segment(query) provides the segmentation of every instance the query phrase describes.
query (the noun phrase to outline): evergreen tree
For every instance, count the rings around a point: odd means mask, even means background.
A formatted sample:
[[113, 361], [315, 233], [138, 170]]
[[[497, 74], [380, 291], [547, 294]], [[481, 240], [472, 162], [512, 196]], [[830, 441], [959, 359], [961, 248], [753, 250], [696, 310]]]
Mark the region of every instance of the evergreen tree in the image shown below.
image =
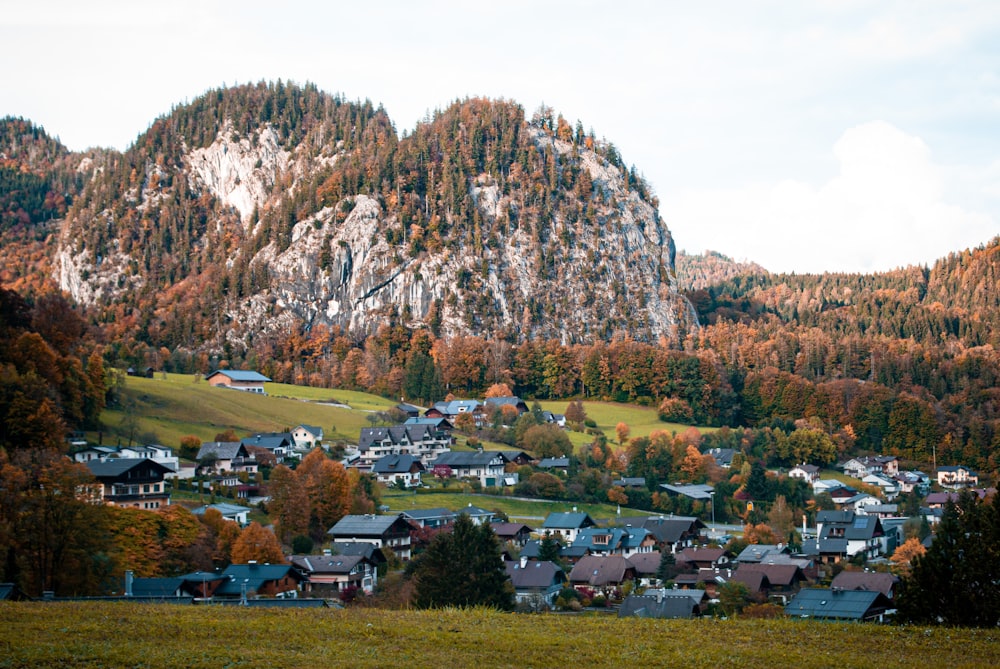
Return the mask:
[[512, 611], [514, 605], [513, 590], [504, 569], [499, 542], [490, 525], [475, 525], [464, 512], [456, 521], [452, 533], [441, 533], [434, 537], [426, 551], [417, 560], [412, 572], [415, 582], [415, 605], [419, 608], [464, 607], [483, 606]]
[[958, 501], [948, 503], [932, 544], [925, 554], [914, 559], [910, 576], [902, 580], [899, 594], [898, 617], [901, 621], [917, 623], [935, 623], [954, 626], [995, 628], [1000, 622], [1000, 496], [994, 495], [991, 502], [981, 502], [972, 493], [964, 492]]
[[747, 478], [745, 490], [749, 498], [756, 501], [766, 500], [768, 496], [769, 487], [765, 472], [763, 465], [760, 461], [755, 461], [752, 465], [749, 475]]
[[559, 541], [548, 532], [546, 532], [539, 544], [539, 553], [538, 557], [539, 561], [549, 561], [560, 565], [560, 559], [561, 545]]

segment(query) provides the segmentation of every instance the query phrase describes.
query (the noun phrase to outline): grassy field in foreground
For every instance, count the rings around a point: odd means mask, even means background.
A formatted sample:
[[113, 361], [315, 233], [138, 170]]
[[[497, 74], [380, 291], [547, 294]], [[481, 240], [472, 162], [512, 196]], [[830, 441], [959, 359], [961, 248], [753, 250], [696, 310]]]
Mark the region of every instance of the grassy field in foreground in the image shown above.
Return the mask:
[[786, 621], [713, 620], [665, 621], [604, 616], [522, 615], [479, 610], [416, 611], [296, 609], [285, 610], [122, 603], [0, 603], [0, 668], [53, 667], [183, 667], [213, 669], [224, 667], [309, 667], [332, 666], [367, 667], [562, 667], [568, 665], [592, 667], [827, 667], [877, 668], [915, 666], [984, 667], [1000, 662], [997, 631]]

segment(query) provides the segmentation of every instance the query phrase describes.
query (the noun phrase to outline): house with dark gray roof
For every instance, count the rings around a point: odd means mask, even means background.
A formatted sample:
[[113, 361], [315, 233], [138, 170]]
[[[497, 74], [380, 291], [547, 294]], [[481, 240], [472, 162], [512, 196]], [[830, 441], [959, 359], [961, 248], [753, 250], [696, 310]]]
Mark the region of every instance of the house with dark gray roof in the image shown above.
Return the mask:
[[293, 555], [288, 557], [289, 562], [293, 565], [306, 577], [301, 590], [311, 596], [337, 596], [354, 588], [368, 594], [372, 593], [377, 584], [377, 563], [364, 555], [325, 554], [323, 555]]
[[290, 457], [298, 458], [300, 454], [296, 452], [294, 447], [295, 442], [291, 433], [285, 432], [278, 433], [258, 433], [241, 440], [241, 444], [248, 448], [248, 452], [252, 448], [259, 448], [269, 451], [275, 458], [276, 462], [281, 463]]
[[439, 454], [431, 463], [432, 468], [442, 466], [450, 468], [452, 472], [452, 476], [458, 478], [478, 478], [483, 487], [498, 487], [504, 484], [503, 477], [507, 459], [501, 451], [480, 451], [451, 451]]
[[257, 470], [257, 461], [252, 457], [244, 444], [240, 442], [203, 442], [196, 457], [199, 462], [210, 461], [210, 466], [206, 467], [212, 471], [222, 472], [231, 471], [244, 471], [254, 474]]
[[292, 564], [262, 564], [252, 562], [245, 564], [231, 564], [222, 573], [223, 581], [214, 591], [213, 597], [246, 599], [264, 596], [271, 597], [293, 592], [297, 593], [305, 578]]
[[624, 599], [618, 610], [618, 617], [633, 617], [666, 619], [691, 618], [695, 616], [697, 611], [697, 603], [689, 596], [664, 595], [672, 591], [657, 590], [654, 594], [630, 595]]
[[412, 455], [420, 459], [425, 467], [429, 467], [434, 460], [450, 450], [451, 442], [450, 435], [437, 429], [428, 424], [404, 424], [388, 427], [362, 428], [358, 445], [361, 467], [369, 468], [379, 459], [387, 455]]
[[134, 458], [113, 458], [106, 460], [91, 460], [85, 464], [97, 480], [97, 485], [93, 487], [95, 500], [106, 504], [128, 508], [157, 509], [168, 505], [170, 497], [165, 484], [165, 476], [172, 475], [173, 471], [166, 466], [150, 459]]
[[656, 544], [655, 538], [647, 529], [634, 527], [586, 527], [579, 530], [572, 542], [573, 547], [584, 547], [591, 555], [618, 555], [629, 557], [641, 553], [652, 553]]
[[536, 466], [538, 469], [553, 470], [563, 473], [567, 472], [569, 468], [570, 462], [568, 457], [564, 456], [560, 457], [549, 457], [543, 458], [538, 462]]
[[380, 458], [373, 463], [371, 470], [379, 482], [403, 488], [415, 488], [422, 486], [421, 477], [426, 468], [418, 456], [407, 454], [389, 454]]
[[380, 548], [393, 550], [401, 560], [409, 560], [411, 556], [411, 542], [410, 533], [413, 527], [401, 513], [392, 515], [346, 515], [326, 532], [335, 543], [346, 542], [369, 542]]
[[562, 568], [550, 561], [530, 560], [523, 556], [519, 561], [505, 561], [505, 567], [506, 573], [514, 588], [516, 603], [520, 606], [536, 611], [552, 607], [556, 597], [567, 581], [566, 575]]
[[457, 517], [456, 513], [446, 508], [440, 507], [441, 508], [419, 509], [413, 509], [402, 512], [403, 517], [417, 527], [436, 528], [442, 527], [454, 523]]
[[710, 448], [705, 451], [703, 455], [710, 455], [714, 460], [717, 465], [725, 469], [729, 469], [731, 466], [733, 458], [736, 453], [735, 449], [725, 448]]
[[317, 447], [321, 447], [324, 434], [322, 427], [302, 424], [295, 427], [290, 433], [293, 441], [295, 450], [301, 452], [308, 452]]
[[841, 621], [883, 621], [885, 615], [891, 607], [891, 603], [881, 592], [860, 590], [835, 590], [831, 588], [806, 588], [799, 591], [785, 607], [785, 614], [794, 617]]
[[529, 526], [523, 523], [509, 522], [499, 522], [495, 521], [491, 523], [491, 527], [498, 538], [503, 542], [507, 542], [517, 546], [523, 547], [530, 539], [531, 534], [534, 530]]
[[530, 410], [526, 402], [515, 396], [510, 396], [506, 397], [494, 397], [486, 398], [484, 402], [484, 410], [488, 413], [494, 410], [501, 410], [505, 407], [510, 407], [515, 410], [518, 416], [527, 412]]
[[623, 517], [616, 519], [616, 525], [629, 525], [646, 529], [654, 536], [658, 549], [674, 553], [693, 545], [699, 539], [700, 533], [706, 527], [700, 519], [694, 517], [670, 515]]
[[217, 503], [215, 504], [205, 505], [192, 509], [193, 515], [203, 516], [207, 510], [213, 509], [219, 512], [225, 520], [238, 523], [241, 527], [248, 524], [249, 520], [248, 516], [252, 509], [248, 507], [226, 503]]

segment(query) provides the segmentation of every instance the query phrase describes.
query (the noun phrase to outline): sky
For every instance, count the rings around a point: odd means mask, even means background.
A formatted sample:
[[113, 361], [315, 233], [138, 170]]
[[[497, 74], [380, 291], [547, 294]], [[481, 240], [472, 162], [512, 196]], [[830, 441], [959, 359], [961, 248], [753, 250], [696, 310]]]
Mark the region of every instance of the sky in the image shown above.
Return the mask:
[[1000, 1], [878, 0], [573, 2], [463, 2], [450, 0], [359, 2], [229, 2], [178, 0], [168, 3], [42, 0], [16, 4], [2, 0], [0, 39], [7, 55], [0, 71], [0, 114], [28, 118], [75, 151], [98, 145], [125, 150], [157, 117], [213, 88], [266, 80], [314, 82], [321, 90], [383, 105], [400, 133], [456, 100], [479, 96], [516, 101], [529, 116], [543, 103], [611, 143], [650, 183], [678, 248], [693, 253], [712, 250], [780, 272], [881, 271], [935, 260], [1000, 236]]

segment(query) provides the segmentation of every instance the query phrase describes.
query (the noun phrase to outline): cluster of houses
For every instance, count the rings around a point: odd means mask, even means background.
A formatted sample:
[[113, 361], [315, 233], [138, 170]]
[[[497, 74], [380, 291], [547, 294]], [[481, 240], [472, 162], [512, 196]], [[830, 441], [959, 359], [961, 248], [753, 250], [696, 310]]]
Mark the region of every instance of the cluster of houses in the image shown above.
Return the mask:
[[[449, 531], [459, 514], [466, 514], [474, 523], [489, 524], [504, 546], [504, 566], [520, 610], [545, 610], [555, 607], [567, 587], [592, 601], [600, 597], [619, 602], [618, 616], [688, 618], [704, 614], [728, 582], [741, 584], [751, 601], [779, 604], [789, 616], [834, 620], [881, 620], [893, 611], [898, 578], [886, 572], [840, 571], [827, 588], [816, 588], [821, 562], [804, 551], [796, 552], [783, 545], [750, 545], [736, 556], [716, 544], [700, 519], [684, 516], [617, 517], [612, 526], [599, 525], [589, 514], [577, 511], [550, 513], [538, 527], [496, 518], [494, 512], [471, 506], [456, 511], [440, 508], [379, 515], [347, 515], [329, 529], [329, 548], [317, 555], [288, 555], [284, 564], [235, 564], [214, 572], [196, 572], [172, 578], [134, 578], [128, 572], [121, 597], [141, 601], [230, 604], [253, 606], [322, 606], [375, 590], [391, 554], [404, 561], [411, 558], [414, 548], [437, 533]], [[842, 515], [823, 516], [820, 536], [868, 545], [850, 531], [859, 517], [847, 512], [835, 512]], [[557, 540], [558, 560], [540, 559], [546, 541]], [[239, 522], [240, 507], [215, 506], [226, 518]]]

